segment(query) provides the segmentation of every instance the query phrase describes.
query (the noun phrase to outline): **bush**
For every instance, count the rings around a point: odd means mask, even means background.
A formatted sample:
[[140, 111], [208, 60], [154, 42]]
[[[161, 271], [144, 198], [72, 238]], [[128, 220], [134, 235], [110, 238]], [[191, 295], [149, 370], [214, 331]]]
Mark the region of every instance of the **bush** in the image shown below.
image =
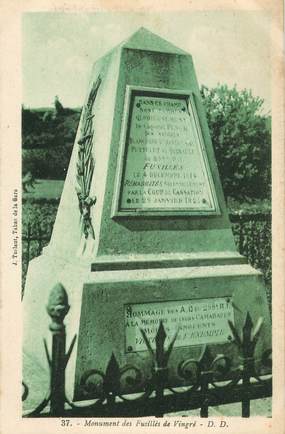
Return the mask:
[[26, 233], [27, 235], [28, 226], [30, 226], [32, 232], [37, 231], [39, 226], [45, 236], [50, 236], [55, 219], [59, 203], [59, 200], [42, 200], [32, 201], [28, 200], [22, 202], [22, 232], [24, 237]]
[[79, 120], [80, 114], [78, 110], [65, 109], [61, 116], [55, 117], [53, 111], [41, 111], [22, 109], [22, 144], [23, 152], [22, 156], [23, 164], [23, 175], [30, 171], [35, 178], [58, 179], [65, 179], [66, 173], [68, 166]]
[[271, 189], [271, 173], [270, 169], [271, 147], [271, 132], [270, 117], [262, 114], [263, 100], [258, 97], [254, 97], [249, 89], [239, 92], [236, 88], [230, 89], [225, 85], [220, 85], [212, 89], [202, 86], [201, 92], [207, 115], [208, 123], [223, 187], [226, 196], [238, 198], [269, 198]]
[[31, 172], [35, 178], [44, 179], [64, 179], [69, 165], [70, 156], [73, 148], [64, 146], [58, 146], [50, 149], [48, 148], [33, 149], [23, 150], [22, 163], [22, 168], [23, 174]]

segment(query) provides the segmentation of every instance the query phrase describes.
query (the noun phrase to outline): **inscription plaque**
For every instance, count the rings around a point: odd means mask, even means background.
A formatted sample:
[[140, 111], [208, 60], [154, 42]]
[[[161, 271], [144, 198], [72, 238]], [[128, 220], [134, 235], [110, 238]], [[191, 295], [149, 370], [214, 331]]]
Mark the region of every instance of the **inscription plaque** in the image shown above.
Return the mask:
[[119, 211], [132, 213], [140, 211], [151, 213], [162, 211], [187, 211], [191, 213], [212, 214], [218, 212], [217, 200], [204, 146], [198, 118], [192, 97], [176, 93], [172, 94], [157, 92], [136, 92], [132, 93], [128, 105], [129, 109], [128, 122], [124, 139], [125, 146], [118, 207]]
[[234, 322], [234, 312], [230, 297], [220, 297], [220, 298], [189, 300], [170, 301], [149, 303], [131, 304], [125, 306], [125, 332], [126, 352], [142, 351], [146, 350], [146, 348], [140, 329], [144, 330], [151, 343], [154, 343], [160, 320], [162, 320], [169, 340], [178, 332], [174, 347], [180, 347], [187, 346], [230, 342], [232, 337], [228, 323], [228, 319]]

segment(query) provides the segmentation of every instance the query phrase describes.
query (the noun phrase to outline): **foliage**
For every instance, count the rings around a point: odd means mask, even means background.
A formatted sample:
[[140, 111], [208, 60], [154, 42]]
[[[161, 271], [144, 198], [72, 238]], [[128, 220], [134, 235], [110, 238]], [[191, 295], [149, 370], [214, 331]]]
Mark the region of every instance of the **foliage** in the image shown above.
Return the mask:
[[23, 141], [22, 146], [25, 147], [24, 144], [26, 138], [29, 134], [33, 134], [40, 133], [42, 129], [42, 120], [38, 112], [32, 110], [26, 109], [22, 106], [22, 135]]
[[271, 201], [268, 199], [254, 199], [247, 202], [241, 202], [237, 200], [232, 198], [228, 198], [227, 203], [227, 207], [230, 213], [235, 214], [241, 215], [242, 214], [254, 214], [258, 213], [265, 214], [270, 214], [271, 212]]
[[223, 187], [226, 196], [231, 196], [237, 198], [270, 198], [271, 180], [270, 165], [271, 149], [271, 134], [270, 117], [262, 113], [263, 100], [252, 95], [251, 91], [245, 89], [239, 92], [235, 87], [230, 89], [225, 85], [220, 85], [212, 89], [202, 86], [201, 92], [207, 115], [208, 123]]
[[55, 219], [58, 207], [59, 201], [57, 200], [43, 200], [31, 201], [27, 200], [22, 202], [22, 230], [24, 237], [27, 232], [28, 225], [30, 225], [32, 231], [33, 231], [40, 227], [42, 231], [46, 236], [50, 236], [51, 232]]
[[80, 112], [76, 110], [64, 109], [60, 116], [57, 116], [51, 111], [30, 110], [22, 108], [22, 119], [23, 175], [30, 171], [35, 178], [60, 179], [64, 179], [65, 177], [69, 162], [79, 120]]
[[23, 150], [23, 173], [31, 172], [35, 178], [60, 179], [65, 176], [67, 171], [71, 154], [72, 148], [65, 146], [58, 146], [53, 148], [43, 148], [35, 149]]
[[272, 257], [271, 246], [271, 213], [266, 212], [258, 213], [245, 213], [240, 211], [229, 216], [232, 223], [232, 228], [237, 248], [240, 253], [245, 256], [253, 267], [262, 271], [264, 280], [268, 291], [268, 298], [271, 299], [271, 292], [272, 266], [271, 261]]

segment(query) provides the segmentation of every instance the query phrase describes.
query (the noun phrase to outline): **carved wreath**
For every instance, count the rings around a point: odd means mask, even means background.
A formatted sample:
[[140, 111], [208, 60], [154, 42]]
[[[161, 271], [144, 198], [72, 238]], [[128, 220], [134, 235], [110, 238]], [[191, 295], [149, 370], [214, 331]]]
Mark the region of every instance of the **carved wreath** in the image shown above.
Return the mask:
[[90, 197], [90, 189], [95, 165], [95, 161], [92, 152], [93, 137], [94, 133], [92, 120], [94, 116], [92, 113], [93, 106], [95, 101], [98, 89], [101, 83], [101, 79], [99, 76], [92, 88], [88, 98], [87, 104], [83, 108], [80, 139], [78, 141], [78, 149], [77, 172], [76, 178], [77, 182], [76, 189], [78, 200], [81, 219], [81, 223], [82, 231], [86, 239], [90, 236], [95, 240], [95, 235], [91, 220], [90, 212], [91, 208], [96, 202], [96, 197]]

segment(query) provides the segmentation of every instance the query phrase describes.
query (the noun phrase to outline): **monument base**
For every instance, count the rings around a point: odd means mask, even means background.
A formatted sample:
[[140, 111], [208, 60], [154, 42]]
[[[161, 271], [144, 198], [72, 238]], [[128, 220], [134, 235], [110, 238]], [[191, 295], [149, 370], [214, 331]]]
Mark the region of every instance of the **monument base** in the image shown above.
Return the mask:
[[[37, 387], [31, 384], [33, 380], [31, 365], [38, 366], [36, 376], [43, 378], [43, 383], [48, 376], [48, 368], [43, 343], [45, 337], [50, 343], [49, 318], [46, 312], [46, 305], [51, 288], [58, 282], [62, 283], [66, 290], [71, 308], [65, 320], [68, 346], [74, 335], [79, 335], [66, 371], [67, 395], [77, 400], [94, 398], [94, 392], [89, 395], [79, 386], [82, 375], [90, 369], [96, 368], [104, 373], [113, 352], [120, 366], [129, 365], [136, 366], [143, 374], [142, 383], [149, 378], [151, 371], [151, 360], [140, 329], [143, 329], [152, 347], [156, 347], [154, 342], [160, 319], [162, 320], [167, 334], [166, 345], [177, 334], [173, 350], [169, 362], [169, 376], [170, 386], [184, 385], [185, 381], [178, 376], [178, 367], [184, 359], [198, 359], [207, 344], [213, 357], [219, 354], [229, 356], [234, 366], [239, 364], [238, 352], [227, 321], [232, 320], [240, 334], [248, 311], [254, 323], [262, 316], [263, 324], [255, 353], [257, 360], [264, 351], [271, 347], [271, 331], [269, 310], [261, 274], [250, 266], [245, 264], [209, 265], [211, 255], [207, 254], [204, 259], [208, 265], [201, 265], [202, 254], [199, 259], [200, 266], [179, 266], [179, 258], [175, 258], [176, 267], [157, 268], [158, 263], [152, 268], [131, 269], [133, 265], [125, 269], [90, 271], [90, 262], [69, 262], [43, 255], [30, 263], [24, 299], [24, 379], [32, 391]], [[122, 391], [127, 394], [136, 391], [126, 384]], [[184, 265], [187, 259], [180, 254], [180, 259]], [[134, 260], [125, 261], [125, 257], [120, 263], [128, 262], [134, 264]], [[106, 258], [96, 263], [106, 263]], [[171, 263], [169, 258], [164, 264]]]

